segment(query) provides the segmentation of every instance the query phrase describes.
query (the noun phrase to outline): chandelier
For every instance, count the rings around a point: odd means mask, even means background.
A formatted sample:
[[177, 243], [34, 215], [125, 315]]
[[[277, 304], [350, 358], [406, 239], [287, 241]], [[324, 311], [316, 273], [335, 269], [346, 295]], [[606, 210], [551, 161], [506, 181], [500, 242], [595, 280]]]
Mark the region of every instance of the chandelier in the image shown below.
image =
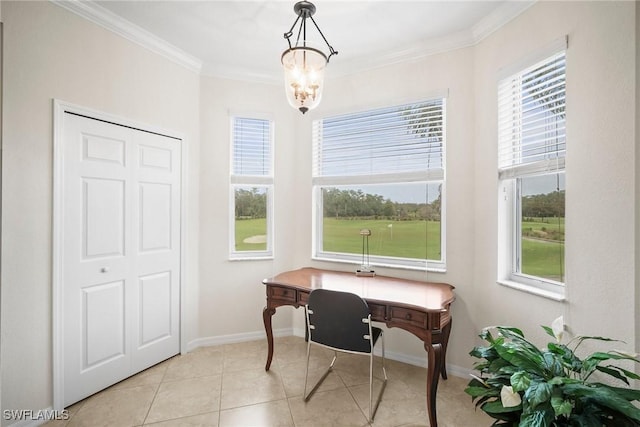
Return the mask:
[[[289, 31], [283, 34], [290, 47], [282, 53], [281, 60], [285, 74], [285, 90], [289, 104], [303, 113], [316, 107], [320, 102], [323, 86], [324, 70], [331, 56], [338, 54], [329, 44], [322, 32], [313, 18], [316, 8], [310, 1], [299, 1], [293, 6], [297, 17]], [[317, 48], [308, 45], [306, 19], [310, 19], [329, 49], [329, 54], [327, 55]], [[297, 34], [294, 45], [291, 39], [298, 24]]]

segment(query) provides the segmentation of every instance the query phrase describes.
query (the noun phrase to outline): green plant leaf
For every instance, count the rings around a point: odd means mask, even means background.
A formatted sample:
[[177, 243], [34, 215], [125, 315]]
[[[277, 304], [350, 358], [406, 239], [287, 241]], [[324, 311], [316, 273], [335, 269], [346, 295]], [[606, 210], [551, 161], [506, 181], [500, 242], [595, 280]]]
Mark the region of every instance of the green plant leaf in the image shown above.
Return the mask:
[[498, 356], [495, 350], [491, 347], [484, 347], [478, 346], [473, 348], [469, 354], [474, 357], [478, 358], [479, 359], [492, 359]]
[[552, 393], [552, 386], [545, 382], [540, 382], [538, 383], [532, 383], [529, 388], [525, 392], [525, 398], [532, 409], [535, 409], [537, 406], [547, 402], [550, 400]]
[[465, 388], [464, 392], [472, 397], [472, 398], [476, 398], [480, 396], [496, 396], [496, 395], [495, 391], [489, 388], [487, 388], [483, 386], [479, 387], [470, 386], [466, 388]]
[[597, 383], [593, 383], [593, 387], [600, 387], [607, 388], [611, 390], [618, 395], [627, 401], [631, 401], [635, 400], [640, 401], [640, 390], [623, 387], [615, 387], [607, 384]]
[[491, 328], [487, 327], [488, 328], [483, 328], [483, 329], [479, 335], [479, 337], [488, 342], [493, 343], [494, 341], [494, 339], [490, 331]]
[[536, 349], [532, 351], [520, 342], [515, 341], [507, 345], [496, 347], [496, 350], [501, 357], [516, 367], [539, 375], [543, 375], [542, 363], [543, 359], [542, 353]]
[[616, 369], [620, 370], [622, 372], [629, 378], [633, 379], [640, 380], [640, 376], [632, 372], [620, 367], [616, 367]]
[[505, 331], [509, 331], [517, 335], [522, 338], [524, 338], [524, 334], [523, 333], [520, 329], [513, 327], [498, 327], [498, 331], [499, 329], [502, 334]]
[[620, 413], [636, 421], [640, 421], [640, 409], [636, 407], [613, 389], [597, 383], [588, 385], [584, 384], [568, 384], [564, 386], [564, 390], [565, 395], [583, 396], [588, 398], [595, 403]]
[[549, 384], [552, 385], [573, 384], [576, 383], [583, 383], [579, 380], [566, 377], [557, 376], [548, 381]]
[[482, 406], [482, 410], [488, 414], [493, 416], [493, 414], [499, 414], [513, 412], [519, 413], [523, 407], [521, 405], [512, 407], [504, 407], [499, 400], [497, 401], [487, 402]]
[[548, 427], [552, 425], [553, 417], [553, 411], [548, 411], [543, 410], [539, 411], [535, 411], [525, 415], [520, 419], [519, 427]]
[[528, 374], [524, 371], [519, 371], [515, 373], [510, 377], [510, 383], [514, 391], [523, 391], [527, 389], [531, 383], [531, 379]]
[[547, 326], [541, 326], [545, 331], [546, 333], [555, 339], [555, 335], [551, 327]]
[[553, 396], [551, 399], [551, 406], [553, 407], [556, 418], [563, 415], [569, 417], [573, 408], [573, 406], [570, 400], [566, 400], [559, 396]]
[[596, 370], [607, 374], [618, 379], [619, 379], [629, 385], [629, 382], [625, 375], [620, 372], [617, 367], [610, 367], [596, 366]]
[[609, 338], [596, 336], [576, 336], [572, 341], [576, 341], [575, 347], [574, 347], [573, 351], [574, 351], [585, 341], [589, 340], [593, 340], [607, 342], [620, 342], [624, 343], [624, 341]]
[[563, 369], [563, 364], [558, 356], [550, 352], [544, 352], [543, 355], [544, 368], [547, 373], [545, 374], [545, 378], [556, 376], [560, 376], [564, 374]]

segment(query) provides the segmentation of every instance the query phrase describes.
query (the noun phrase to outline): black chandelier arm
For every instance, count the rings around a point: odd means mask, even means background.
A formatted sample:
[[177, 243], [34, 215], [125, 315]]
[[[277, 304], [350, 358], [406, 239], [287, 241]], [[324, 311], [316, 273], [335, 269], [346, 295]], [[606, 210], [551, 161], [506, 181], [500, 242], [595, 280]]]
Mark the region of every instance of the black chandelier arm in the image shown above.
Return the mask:
[[291, 48], [290, 38], [293, 34], [293, 31], [294, 29], [301, 17], [301, 15], [298, 15], [296, 19], [288, 32], [284, 33], [284, 38], [288, 40]]
[[329, 62], [329, 60], [333, 55], [337, 55], [338, 53], [329, 43], [316, 22], [312, 16], [308, 16], [311, 20], [326, 44], [328, 46], [330, 53], [327, 58], [327, 62]]

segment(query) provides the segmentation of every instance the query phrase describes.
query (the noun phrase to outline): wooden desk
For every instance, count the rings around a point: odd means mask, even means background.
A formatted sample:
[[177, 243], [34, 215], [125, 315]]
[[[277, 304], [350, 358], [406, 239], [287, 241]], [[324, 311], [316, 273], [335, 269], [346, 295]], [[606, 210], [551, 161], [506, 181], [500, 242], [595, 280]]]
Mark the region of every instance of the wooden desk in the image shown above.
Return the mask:
[[284, 272], [272, 278], [265, 279], [267, 304], [263, 311], [263, 317], [268, 343], [268, 355], [265, 369], [269, 370], [273, 355], [273, 347], [272, 316], [278, 307], [288, 305], [298, 307], [306, 305], [311, 290], [320, 288], [352, 292], [362, 297], [367, 301], [374, 321], [383, 322], [389, 327], [398, 327], [411, 333], [423, 341], [425, 349], [428, 353], [427, 374], [427, 408], [431, 427], [437, 427], [436, 406], [436, 393], [440, 374], [446, 380], [445, 360], [446, 350], [452, 323], [449, 307], [454, 300], [453, 286], [443, 283], [421, 282], [381, 276], [369, 277], [358, 277], [353, 273], [340, 272], [310, 268], [303, 268], [298, 270]]

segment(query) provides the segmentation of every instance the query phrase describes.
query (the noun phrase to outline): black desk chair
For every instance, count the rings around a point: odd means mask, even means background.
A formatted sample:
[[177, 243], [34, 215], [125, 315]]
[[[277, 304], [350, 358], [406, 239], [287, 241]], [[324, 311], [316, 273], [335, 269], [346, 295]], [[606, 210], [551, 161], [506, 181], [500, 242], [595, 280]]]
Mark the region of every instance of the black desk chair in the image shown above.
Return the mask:
[[[373, 390], [373, 350], [378, 338], [383, 337], [383, 331], [379, 328], [371, 325], [371, 315], [366, 301], [354, 294], [350, 293], [320, 289], [316, 289], [310, 293], [308, 303], [305, 308], [308, 328], [308, 337], [307, 360], [304, 390], [304, 400], [308, 401], [317, 389], [332, 370], [337, 357], [337, 351], [359, 354], [368, 354], [370, 358], [369, 369], [369, 422], [372, 422], [376, 412], [386, 385], [387, 377], [384, 361], [384, 339], [382, 339], [382, 370], [385, 377], [374, 408], [372, 404]], [[310, 350], [312, 343], [334, 350], [334, 356], [329, 367], [310, 392], [307, 395], [307, 386]]]

